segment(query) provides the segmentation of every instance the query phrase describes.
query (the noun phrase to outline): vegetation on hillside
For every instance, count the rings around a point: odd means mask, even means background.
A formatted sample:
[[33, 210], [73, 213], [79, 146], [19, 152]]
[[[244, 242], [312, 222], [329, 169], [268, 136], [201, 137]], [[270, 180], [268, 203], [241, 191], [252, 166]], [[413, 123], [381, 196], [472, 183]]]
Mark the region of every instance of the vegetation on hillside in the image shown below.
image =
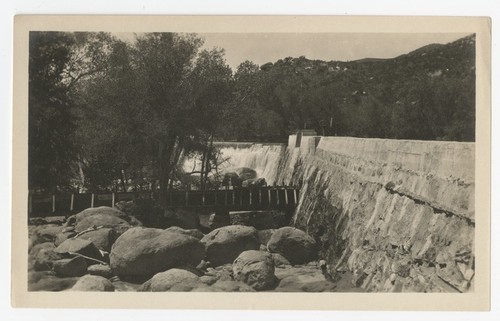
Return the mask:
[[[329, 135], [402, 139], [471, 141], [475, 140], [475, 36], [471, 35], [446, 45], [432, 44], [393, 59], [365, 59], [349, 62], [309, 60], [304, 57], [281, 59], [274, 63], [267, 63], [259, 68], [248, 61], [241, 64], [235, 74], [236, 89], [230, 116], [234, 129], [227, 129], [223, 136], [227, 139], [262, 139], [283, 136], [302, 128], [312, 128], [322, 135]], [[248, 115], [239, 118], [233, 115]]]
[[185, 175], [180, 165], [183, 157], [196, 156], [202, 165], [198, 172], [201, 189], [205, 186], [209, 175], [217, 165], [217, 151], [212, 144], [214, 140], [258, 141], [286, 141], [287, 135], [303, 128], [314, 129], [321, 135], [437, 140], [474, 141], [475, 119], [475, 35], [444, 45], [430, 45], [392, 59], [365, 59], [349, 62], [309, 60], [304, 57], [286, 58], [259, 66], [250, 61], [242, 62], [234, 72], [226, 63], [223, 49], [202, 50], [203, 39], [194, 34], [151, 33], [138, 36], [133, 43], [125, 42], [105, 33], [32, 32], [30, 36], [29, 81], [29, 188], [49, 191], [79, 188], [92, 191], [127, 189], [130, 182], [159, 187], [164, 192]]

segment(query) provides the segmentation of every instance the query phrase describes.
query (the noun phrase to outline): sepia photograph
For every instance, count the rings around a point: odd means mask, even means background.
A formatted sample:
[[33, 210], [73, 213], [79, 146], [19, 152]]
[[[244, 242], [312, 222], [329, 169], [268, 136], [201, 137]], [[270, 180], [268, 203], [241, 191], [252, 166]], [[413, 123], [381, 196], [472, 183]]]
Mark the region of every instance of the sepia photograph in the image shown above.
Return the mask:
[[[468, 298], [487, 293], [489, 247], [489, 211], [478, 213], [478, 195], [489, 198], [487, 181], [477, 176], [478, 159], [489, 156], [489, 142], [480, 128], [489, 126], [487, 99], [489, 83], [477, 85], [485, 79], [485, 47], [490, 33], [483, 33], [484, 20], [478, 18], [456, 28], [440, 28], [412, 31], [326, 29], [297, 31], [239, 29], [232, 31], [179, 27], [152, 30], [109, 28], [56, 27], [58, 19], [49, 28], [23, 27], [23, 88], [26, 98], [22, 103], [23, 132], [26, 161], [18, 164], [23, 179], [19, 199], [24, 207], [13, 209], [22, 231], [12, 230], [24, 243], [16, 244], [16, 250], [24, 251], [23, 279], [27, 295], [65, 292], [74, 297], [89, 292], [166, 293], [187, 298], [208, 292], [250, 293], [255, 297], [300, 293], [306, 298], [319, 293], [336, 296], [389, 294], [394, 295], [415, 294], [422, 298], [451, 294]], [[29, 16], [17, 21], [30, 22]]]

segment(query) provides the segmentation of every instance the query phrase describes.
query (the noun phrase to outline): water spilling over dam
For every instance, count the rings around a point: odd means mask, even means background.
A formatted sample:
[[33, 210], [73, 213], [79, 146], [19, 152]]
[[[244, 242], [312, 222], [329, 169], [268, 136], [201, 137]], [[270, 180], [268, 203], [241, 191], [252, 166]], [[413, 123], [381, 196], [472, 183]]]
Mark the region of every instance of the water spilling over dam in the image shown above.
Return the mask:
[[[222, 172], [231, 172], [238, 168], [246, 167], [255, 170], [258, 178], [264, 178], [268, 185], [273, 185], [278, 182], [279, 165], [285, 154], [286, 148], [286, 144], [271, 144], [249, 143], [218, 142], [213, 144], [219, 148], [223, 161], [218, 169]], [[199, 170], [200, 162], [194, 164], [194, 159], [187, 159], [184, 164], [184, 168], [187, 172], [192, 169]]]
[[348, 270], [353, 273], [353, 283], [368, 291], [449, 292], [462, 292], [473, 291], [474, 277], [474, 251], [475, 147], [473, 143], [439, 142], [369, 139], [342, 137], [298, 137], [291, 135], [288, 146], [244, 143], [220, 145], [222, 154], [230, 159], [226, 168], [251, 167], [270, 184], [295, 185], [301, 187], [299, 199], [291, 224], [312, 235], [320, 245], [320, 255], [327, 263], [331, 273]]

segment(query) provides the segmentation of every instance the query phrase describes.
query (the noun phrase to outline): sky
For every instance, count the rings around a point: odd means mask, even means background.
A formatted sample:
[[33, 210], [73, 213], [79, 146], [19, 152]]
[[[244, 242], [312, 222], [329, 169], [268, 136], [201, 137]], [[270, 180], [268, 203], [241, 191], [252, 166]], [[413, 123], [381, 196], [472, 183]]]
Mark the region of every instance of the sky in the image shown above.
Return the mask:
[[[198, 35], [205, 39], [204, 48], [209, 49], [215, 47], [224, 48], [226, 60], [230, 67], [235, 71], [237, 66], [243, 61], [248, 60], [260, 65], [287, 57], [295, 57], [304, 56], [309, 59], [349, 61], [365, 58], [392, 58], [432, 43], [440, 43], [444, 44], [468, 35], [453, 33], [417, 33], [413, 34], [393, 33], [205, 33], [201, 33]], [[115, 34], [123, 39], [130, 40], [134, 38], [133, 34]]]

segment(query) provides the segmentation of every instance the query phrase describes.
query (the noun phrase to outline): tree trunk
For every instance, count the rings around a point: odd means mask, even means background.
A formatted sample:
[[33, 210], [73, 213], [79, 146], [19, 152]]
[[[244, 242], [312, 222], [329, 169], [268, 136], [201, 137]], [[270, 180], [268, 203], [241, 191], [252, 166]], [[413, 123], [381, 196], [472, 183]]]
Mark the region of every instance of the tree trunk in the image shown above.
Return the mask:
[[206, 150], [204, 150], [202, 154], [201, 166], [200, 175], [200, 189], [204, 191], [205, 189], [204, 179], [205, 165], [205, 160], [207, 156]]
[[204, 189], [205, 191], [208, 179], [208, 175], [211, 171], [210, 160], [212, 151], [213, 139], [213, 135], [211, 135], [210, 140], [206, 154], [205, 163], [205, 171], [203, 181]]
[[166, 204], [169, 187], [173, 170], [177, 164], [183, 149], [184, 143], [184, 139], [180, 137], [176, 136], [172, 136], [166, 146], [161, 144], [160, 145], [159, 155], [160, 167], [160, 182], [159, 201], [160, 205], [165, 206]]

